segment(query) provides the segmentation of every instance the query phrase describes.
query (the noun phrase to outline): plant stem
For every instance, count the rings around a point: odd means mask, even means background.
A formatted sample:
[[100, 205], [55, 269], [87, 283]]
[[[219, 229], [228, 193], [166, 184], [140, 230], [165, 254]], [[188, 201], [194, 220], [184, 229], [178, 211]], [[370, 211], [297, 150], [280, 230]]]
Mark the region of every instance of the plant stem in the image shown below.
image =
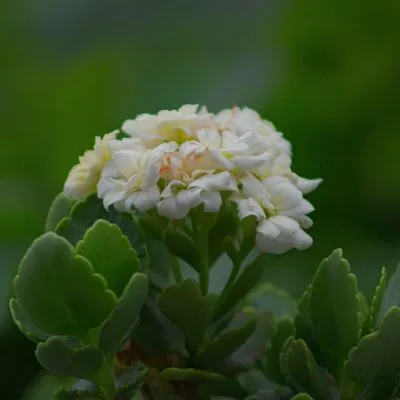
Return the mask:
[[176, 257], [171, 254], [170, 257], [170, 261], [176, 283], [182, 282], [182, 277], [179, 261]]
[[200, 265], [200, 286], [202, 294], [205, 295], [208, 293], [209, 279], [209, 260], [208, 237], [208, 229], [207, 225], [203, 223], [200, 227], [198, 234], [198, 245], [199, 247], [201, 260]]
[[222, 303], [226, 298], [228, 296], [231, 289], [235, 281], [240, 269], [241, 264], [232, 260], [233, 263], [231, 272], [229, 277], [225, 285], [223, 290], [220, 295], [219, 303], [222, 304]]
[[110, 364], [110, 361], [107, 357], [104, 361], [103, 367], [99, 373], [97, 377], [97, 384], [106, 400], [112, 400], [115, 395], [115, 391], [116, 391], [114, 382], [113, 375]]

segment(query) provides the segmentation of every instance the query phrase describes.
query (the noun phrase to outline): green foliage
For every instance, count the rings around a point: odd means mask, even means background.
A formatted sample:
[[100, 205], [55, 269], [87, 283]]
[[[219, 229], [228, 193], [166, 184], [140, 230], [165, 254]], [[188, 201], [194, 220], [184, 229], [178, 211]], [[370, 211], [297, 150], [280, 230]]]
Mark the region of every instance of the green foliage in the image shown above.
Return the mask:
[[143, 268], [147, 268], [149, 263], [147, 250], [145, 244], [145, 239], [142, 232], [133, 216], [127, 213], [122, 213], [117, 211], [111, 207], [109, 211], [105, 209], [101, 200], [94, 194], [89, 196], [86, 200], [77, 202], [73, 207], [69, 216], [61, 220], [56, 229], [56, 233], [66, 238], [74, 247], [79, 241], [83, 239], [87, 230], [93, 226], [97, 220], [102, 219], [118, 226], [123, 234], [128, 238], [132, 246], [135, 250]]
[[139, 273], [135, 273], [132, 277], [111, 313], [103, 325], [100, 332], [99, 347], [106, 353], [113, 353], [117, 352], [130, 336], [134, 327], [138, 320], [139, 314], [146, 300], [148, 292], [148, 280], [145, 274]]
[[350, 353], [346, 368], [350, 376], [359, 386], [359, 391], [362, 392], [365, 399], [377, 399], [390, 398], [396, 388], [399, 384], [400, 364], [400, 308], [394, 306], [386, 314], [378, 331], [365, 336], [356, 347]]
[[218, 374], [199, 370], [191, 368], [187, 369], [179, 368], [167, 368], [160, 372], [159, 376], [158, 376], [160, 380], [181, 382], [186, 381], [222, 381], [225, 379], [223, 375]]
[[132, 335], [132, 339], [138, 344], [140, 348], [150, 355], [159, 354], [175, 353], [184, 358], [188, 358], [185, 335], [181, 329], [180, 329], [163, 314], [158, 305], [154, 300], [148, 299], [144, 305], [140, 313], [140, 317], [138, 323], [134, 328]]
[[131, 400], [137, 391], [143, 384], [146, 376], [148, 372], [148, 370], [144, 365], [138, 364], [131, 370], [120, 375], [117, 380], [116, 385], [118, 392], [115, 400]]
[[13, 298], [10, 301], [10, 311], [13, 319], [16, 324], [22, 333], [28, 338], [34, 342], [38, 342], [47, 339], [50, 334], [43, 331], [30, 321], [19, 305], [18, 301]]
[[246, 267], [237, 279], [227, 294], [226, 298], [222, 297], [219, 299], [218, 304], [217, 311], [215, 315], [215, 319], [219, 319], [227, 313], [249, 294], [250, 291], [258, 284], [261, 277], [263, 273], [265, 267], [258, 257]]
[[300, 392], [306, 392], [313, 396], [317, 400], [329, 400], [336, 397], [330, 391], [333, 381], [323, 369], [318, 366], [310, 350], [305, 342], [301, 339], [293, 339], [290, 343], [284, 355], [283, 362], [288, 373], [288, 377], [292, 385]]
[[73, 377], [83, 379], [93, 380], [103, 366], [103, 353], [98, 349], [92, 346], [80, 346], [80, 344], [67, 337], [57, 336], [53, 336], [43, 343], [40, 343], [37, 347], [36, 354], [37, 358], [44, 368], [56, 375], [60, 376]]
[[202, 342], [204, 335], [213, 316], [216, 301], [216, 297], [210, 294], [202, 296], [199, 285], [193, 279], [187, 279], [180, 283], [176, 284], [166, 288], [161, 294], [159, 300], [159, 306], [163, 313], [177, 326], [184, 332], [187, 340], [189, 349], [193, 351], [199, 348]]
[[285, 316], [280, 318], [276, 321], [276, 332], [271, 341], [271, 346], [269, 350], [266, 355], [265, 364], [265, 374], [276, 382], [280, 384], [286, 384], [286, 377], [282, 373], [280, 365], [282, 348], [289, 337], [293, 336], [295, 329], [293, 320], [289, 317]]
[[62, 192], [60, 194], [56, 196], [51, 205], [46, 219], [45, 228], [46, 231], [54, 231], [59, 223], [63, 218], [68, 217], [73, 206], [77, 201], [66, 196]]
[[358, 289], [355, 276], [349, 272], [349, 266], [346, 260], [343, 259], [341, 250], [336, 250], [327, 258], [320, 265], [317, 272], [314, 277], [310, 297], [310, 308], [313, 328], [317, 340], [322, 348], [341, 361], [345, 360], [349, 351], [358, 341], [360, 333], [360, 329], [359, 304], [357, 298]]
[[371, 305], [368, 316], [363, 329], [363, 333], [366, 334], [376, 329], [378, 320], [377, 322], [378, 313], [380, 312], [383, 299], [385, 294], [387, 283], [387, 272], [385, 268], [382, 268], [380, 278], [375, 290], [372, 300]]
[[245, 343], [253, 333], [257, 326], [257, 321], [255, 318], [251, 318], [241, 327], [234, 329], [228, 330], [205, 345], [194, 358], [194, 362], [196, 366], [207, 369], [213, 366], [214, 364], [219, 363], [223, 360], [227, 359], [231, 354]]
[[75, 252], [90, 261], [95, 271], [100, 274], [106, 279], [109, 289], [113, 290], [116, 295], [120, 296], [131, 276], [139, 270], [140, 265], [135, 250], [133, 250], [127, 237], [123, 234], [118, 226], [107, 221], [100, 219], [90, 228], [86, 232], [82, 240], [77, 243]]
[[86, 337], [88, 331], [100, 325], [106, 318], [116, 303], [115, 295], [108, 290], [104, 278], [94, 273], [90, 262], [83, 257], [75, 254], [72, 246], [64, 239], [49, 231], [34, 242], [21, 263], [14, 283], [17, 302], [23, 312], [31, 322], [41, 330], [56, 335], [75, 335], [79, 337]]
[[186, 235], [178, 232], [172, 229], [167, 229], [164, 233], [164, 242], [167, 247], [172, 254], [180, 258], [185, 261], [197, 271], [199, 271], [200, 267], [200, 255], [199, 250], [190, 238]]
[[273, 314], [277, 317], [288, 315], [289, 316], [294, 316], [297, 311], [297, 305], [295, 300], [291, 297], [289, 293], [278, 287], [270, 283], [263, 283], [255, 288], [246, 299], [246, 303], [256, 308], [265, 312], [269, 312]]
[[391, 307], [400, 306], [400, 267], [398, 267], [396, 271], [392, 276], [389, 281], [382, 300], [381, 301], [380, 308], [378, 314], [376, 318], [376, 323], [378, 327], [380, 325], [384, 317]]

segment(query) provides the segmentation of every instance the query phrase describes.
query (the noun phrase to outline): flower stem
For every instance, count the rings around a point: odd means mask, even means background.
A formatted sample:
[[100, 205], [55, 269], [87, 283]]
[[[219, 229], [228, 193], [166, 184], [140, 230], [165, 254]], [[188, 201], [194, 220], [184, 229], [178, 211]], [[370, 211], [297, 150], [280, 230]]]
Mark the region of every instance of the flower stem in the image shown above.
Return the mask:
[[233, 261], [232, 259], [232, 267], [230, 275], [220, 295], [218, 300], [218, 304], [221, 305], [226, 299], [229, 294], [232, 287], [235, 281], [240, 269], [241, 263]]
[[179, 263], [179, 261], [176, 257], [171, 254], [170, 257], [170, 261], [176, 283], [182, 282], [182, 275]]
[[109, 366], [109, 361], [110, 360], [106, 359], [103, 366], [102, 370], [99, 372], [98, 376], [97, 383], [104, 397], [104, 399], [108, 400], [112, 400], [114, 398], [116, 389], [115, 390], [115, 386], [113, 376], [110, 365]]
[[206, 224], [202, 224], [199, 230], [198, 237], [198, 244], [200, 251], [200, 258], [201, 256], [200, 265], [200, 286], [202, 294], [205, 295], [208, 293], [209, 281], [209, 260], [208, 237], [208, 228]]

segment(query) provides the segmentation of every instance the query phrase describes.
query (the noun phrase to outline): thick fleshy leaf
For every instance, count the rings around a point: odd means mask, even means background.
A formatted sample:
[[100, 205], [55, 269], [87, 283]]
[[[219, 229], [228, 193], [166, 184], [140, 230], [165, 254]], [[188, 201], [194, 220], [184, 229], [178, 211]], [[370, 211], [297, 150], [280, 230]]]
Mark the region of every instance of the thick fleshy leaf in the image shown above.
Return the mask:
[[14, 283], [16, 298], [22, 311], [35, 326], [44, 331], [57, 335], [85, 336], [89, 330], [100, 325], [107, 317], [113, 308], [116, 302], [115, 294], [107, 289], [105, 280], [99, 275], [94, 273], [90, 262], [81, 256], [74, 254], [74, 250], [68, 241], [52, 232], [48, 232], [34, 242], [21, 262]]
[[76, 202], [76, 200], [66, 196], [62, 193], [61, 193], [55, 197], [50, 207], [47, 217], [45, 227], [45, 231], [51, 231], [55, 230], [59, 222], [64, 218], [68, 216], [73, 206]]
[[107, 221], [103, 220], [98, 220], [86, 232], [83, 239], [76, 245], [76, 253], [83, 256], [90, 261], [95, 271], [100, 274], [106, 279], [109, 289], [113, 290], [116, 295], [120, 296], [132, 275], [139, 270], [140, 264], [136, 252], [132, 248], [130, 242], [127, 237], [123, 234], [118, 226]]
[[191, 266], [198, 272], [200, 268], [199, 262], [201, 261], [199, 250], [193, 242], [189, 237], [183, 234], [171, 229], [167, 229], [164, 233], [164, 242], [167, 247], [172, 254], [180, 258], [186, 262]]
[[262, 257], [257, 257], [255, 260], [245, 267], [243, 271], [237, 279], [225, 299], [223, 299], [221, 304], [218, 304], [218, 308], [214, 318], [215, 320], [219, 319], [233, 308], [245, 298], [250, 292], [258, 283], [264, 271], [265, 267], [263, 262]]
[[400, 373], [400, 307], [393, 307], [388, 311], [383, 320], [378, 331], [365, 336], [361, 340], [357, 347], [350, 352], [349, 359], [346, 365], [346, 369], [350, 377], [360, 385], [360, 393], [363, 392], [364, 396], [359, 398], [374, 400], [389, 398], [396, 388], [400, 383], [399, 375]]
[[312, 285], [309, 285], [303, 294], [298, 303], [298, 312], [295, 318], [295, 325], [296, 337], [305, 340], [308, 345], [312, 348], [311, 344], [317, 343], [312, 329], [311, 310], [311, 295]]
[[110, 222], [119, 226], [124, 235], [127, 236], [133, 248], [136, 252], [141, 263], [143, 269], [148, 267], [149, 263], [149, 257], [145, 243], [146, 243], [144, 235], [134, 217], [130, 214], [116, 211], [112, 206], [108, 212], [104, 207], [102, 201], [94, 194], [89, 196], [86, 200], [77, 202], [73, 207], [69, 216], [60, 221], [56, 229], [57, 234], [66, 238], [74, 246], [84, 237], [85, 233], [97, 220], [102, 219]]
[[299, 394], [298, 394], [291, 398], [291, 400], [315, 400], [307, 394], [305, 393], [301, 393]]
[[69, 338], [60, 336], [53, 336], [43, 343], [38, 344], [35, 354], [42, 366], [55, 375], [73, 377], [83, 379], [93, 380], [102, 367], [104, 357], [102, 351], [92, 346], [82, 346], [78, 343], [73, 343]]
[[384, 294], [378, 314], [376, 320], [376, 326], [379, 326], [387, 312], [391, 307], [396, 306], [400, 306], [400, 265], [391, 277], [388, 283], [387, 288]]
[[[254, 368], [242, 374], [237, 378], [243, 388], [245, 389], [248, 394], [257, 395], [265, 394], [269, 396], [276, 395], [283, 392], [280, 390], [282, 387], [268, 378], [260, 369], [256, 369]], [[286, 398], [289, 398], [292, 394], [291, 389], [286, 390]]]
[[341, 250], [335, 250], [332, 254], [321, 263], [313, 279], [310, 297], [310, 306], [313, 330], [318, 341], [322, 349], [323, 349], [342, 362], [347, 359], [348, 352], [358, 342], [361, 328], [361, 321], [359, 315], [359, 305], [357, 297], [358, 292], [356, 279], [354, 275], [350, 273], [350, 269], [347, 261], [343, 259]]
[[131, 400], [135, 394], [140, 388], [143, 384], [148, 371], [148, 369], [141, 364], [137, 364], [134, 369], [128, 371], [119, 376], [116, 383], [117, 392], [114, 400]]
[[241, 326], [248, 321], [256, 319], [257, 323], [256, 328], [245, 342], [232, 354], [227, 358], [225, 362], [220, 368], [215, 368], [216, 372], [237, 374], [251, 369], [256, 361], [261, 359], [269, 349], [271, 340], [275, 333], [275, 324], [273, 318], [270, 314], [256, 311], [250, 308], [246, 308], [236, 315], [231, 324], [230, 329], [234, 329]]
[[278, 383], [285, 384], [286, 382], [285, 376], [282, 373], [280, 365], [280, 359], [283, 346], [286, 341], [290, 337], [294, 335], [294, 321], [289, 317], [285, 316], [280, 318], [276, 322], [276, 332], [271, 342], [271, 347], [268, 351], [266, 355], [265, 370], [266, 375], [271, 378]]
[[126, 342], [139, 318], [139, 314], [146, 300], [148, 292], [148, 280], [146, 275], [142, 273], [135, 273], [132, 277], [121, 296], [116, 306], [112, 311], [110, 315], [102, 327], [100, 332], [99, 347], [106, 353], [116, 353], [124, 342]]
[[358, 292], [357, 294], [357, 298], [359, 309], [359, 316], [360, 322], [359, 321], [360, 328], [364, 326], [368, 318], [369, 314], [369, 308], [368, 303], [366, 297], [362, 292]]
[[200, 347], [206, 330], [212, 318], [216, 301], [216, 296], [210, 294], [202, 296], [198, 283], [191, 279], [187, 279], [182, 282], [166, 288], [161, 294], [159, 298], [159, 306], [163, 313], [177, 326], [184, 332], [190, 349], [195, 350]]
[[211, 396], [211, 399], [217, 400], [221, 400], [244, 399], [248, 393], [239, 383], [237, 379], [233, 378], [229, 378], [222, 381], [202, 381], [198, 388], [199, 392], [199, 396]]
[[285, 355], [287, 370], [289, 375], [289, 379], [294, 387], [300, 392], [307, 392], [317, 400], [330, 400], [338, 398], [338, 391], [332, 378], [321, 368], [317, 364], [311, 352], [305, 342], [301, 339], [295, 339], [290, 344]]
[[34, 342], [39, 342], [46, 339], [51, 335], [48, 333], [43, 331], [33, 324], [28, 318], [22, 310], [17, 300], [12, 298], [10, 301], [10, 311], [13, 319], [15, 323], [22, 333], [27, 337]]
[[240, 347], [243, 346], [255, 330], [257, 325], [256, 319], [251, 319], [242, 326], [238, 328], [229, 330], [225, 332], [205, 345], [199, 352], [194, 359], [194, 364], [198, 367], [204, 369], [219, 363], [224, 362], [226, 358], [230, 356], [236, 350]]
[[87, 400], [94, 399], [98, 400], [103, 398], [103, 395], [99, 393], [97, 386], [91, 382], [87, 380], [80, 380], [74, 384], [71, 390], [60, 389], [54, 394], [55, 400]]
[[285, 315], [294, 316], [297, 311], [297, 305], [294, 299], [290, 295], [289, 293], [274, 285], [269, 283], [264, 283], [260, 285], [247, 296], [246, 303], [261, 311], [273, 313], [277, 318]]
[[386, 268], [382, 268], [380, 278], [375, 290], [374, 295], [372, 299], [371, 305], [367, 319], [364, 325], [363, 332], [364, 335], [369, 333], [377, 328], [377, 317], [380, 310], [385, 293], [387, 284], [387, 273]]
[[245, 398], [245, 400], [287, 400], [292, 399], [292, 392], [290, 389], [286, 388], [278, 388], [274, 389], [268, 389], [262, 390], [255, 394], [253, 394]]
[[154, 300], [148, 299], [147, 300], [140, 313], [139, 323], [135, 326], [132, 334], [132, 338], [143, 351], [150, 355], [175, 353], [179, 355], [183, 358], [189, 357], [185, 345], [185, 336], [182, 330], [174, 324], [163, 314]]
[[176, 381], [182, 382], [183, 381], [224, 381], [225, 377], [219, 374], [195, 369], [191, 368], [186, 369], [174, 368], [166, 368], [160, 372], [158, 378], [162, 380], [171, 381], [171, 382]]

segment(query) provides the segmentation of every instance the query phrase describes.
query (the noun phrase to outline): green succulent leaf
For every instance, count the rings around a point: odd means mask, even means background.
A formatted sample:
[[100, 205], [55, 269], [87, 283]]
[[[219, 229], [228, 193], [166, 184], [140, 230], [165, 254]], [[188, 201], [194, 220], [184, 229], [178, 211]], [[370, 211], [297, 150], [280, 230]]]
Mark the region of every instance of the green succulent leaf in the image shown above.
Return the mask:
[[222, 298], [222, 302], [218, 305], [214, 320], [219, 319], [227, 313], [243, 300], [258, 283], [264, 271], [265, 267], [264, 263], [262, 261], [262, 257], [257, 257], [254, 261], [247, 265], [235, 282], [232, 287], [226, 298]]
[[297, 305], [294, 299], [290, 295], [289, 293], [274, 285], [269, 283], [263, 283], [250, 292], [246, 299], [246, 303], [260, 311], [269, 312], [278, 317], [286, 315], [293, 316], [297, 313]]
[[371, 305], [368, 316], [364, 325], [363, 330], [363, 335], [367, 334], [373, 331], [377, 328], [377, 320], [378, 314], [381, 308], [382, 302], [385, 294], [387, 283], [387, 272], [386, 268], [382, 268], [380, 278], [375, 290], [372, 300]]
[[73, 386], [74, 387], [70, 390], [61, 389], [56, 392], [54, 396], [56, 400], [92, 400], [97, 399], [95, 400], [103, 399], [103, 397], [98, 391], [97, 386], [90, 382], [86, 380], [80, 380]]
[[147, 249], [145, 245], [146, 241], [143, 233], [134, 217], [130, 214], [116, 211], [112, 206], [108, 212], [105, 208], [101, 200], [95, 194], [89, 196], [86, 200], [77, 202], [73, 207], [69, 216], [60, 221], [56, 229], [56, 233], [66, 238], [74, 247], [79, 241], [83, 239], [87, 230], [94, 225], [97, 220], [102, 219], [118, 225], [123, 234], [128, 237], [133, 249], [135, 250], [141, 263], [142, 269], [147, 268], [149, 264], [149, 257]]
[[104, 278], [94, 273], [90, 262], [83, 257], [75, 254], [73, 248], [68, 241], [52, 232], [48, 232], [34, 242], [21, 262], [14, 284], [16, 296], [20, 308], [33, 324], [43, 331], [58, 335], [68, 335], [84, 337], [89, 330], [100, 325], [107, 317], [113, 308], [116, 302], [115, 294], [108, 290]]
[[364, 326], [368, 318], [369, 314], [369, 308], [368, 303], [366, 297], [362, 292], [358, 292], [357, 295], [357, 299], [359, 307], [359, 311], [360, 327]]
[[256, 329], [257, 321], [255, 318], [251, 318], [242, 326], [238, 328], [229, 330], [223, 333], [219, 336], [206, 344], [199, 352], [194, 359], [194, 363], [198, 368], [206, 369], [209, 367], [222, 362], [246, 342]]
[[350, 273], [350, 269], [347, 261], [343, 259], [341, 250], [335, 250], [332, 254], [321, 263], [313, 279], [310, 297], [310, 307], [313, 330], [321, 348], [329, 353], [340, 361], [346, 361], [349, 350], [358, 342], [361, 328], [360, 324], [361, 320], [359, 316], [359, 305], [357, 297], [358, 292], [356, 279], [354, 275]]
[[164, 242], [170, 252], [175, 256], [180, 258], [188, 263], [192, 267], [198, 272], [200, 268], [199, 261], [201, 259], [199, 250], [190, 238], [186, 235], [182, 233], [176, 231], [172, 229], [167, 229], [164, 233]]
[[42, 366], [52, 373], [58, 376], [64, 376], [73, 377], [81, 379], [93, 380], [96, 376], [102, 367], [104, 357], [102, 351], [92, 346], [82, 346], [78, 343], [73, 343], [69, 338], [60, 336], [53, 336], [43, 343], [39, 343], [35, 353], [38, 360]]
[[180, 381], [178, 382], [187, 381], [223, 381], [226, 379], [223, 375], [215, 373], [199, 370], [191, 368], [184, 369], [178, 368], [166, 368], [160, 372], [158, 378], [161, 380], [172, 381]]
[[316, 343], [316, 341], [313, 330], [312, 326], [311, 311], [311, 297], [312, 285], [309, 285], [303, 294], [298, 303], [298, 312], [295, 318], [295, 327], [296, 337], [304, 339], [309, 346], [312, 344]]
[[86, 232], [83, 239], [76, 245], [76, 253], [83, 256], [90, 261], [95, 271], [100, 274], [106, 279], [109, 289], [113, 290], [116, 295], [120, 296], [129, 280], [132, 275], [139, 270], [140, 264], [136, 252], [132, 248], [130, 242], [117, 225], [104, 220], [98, 220]]
[[68, 216], [73, 206], [76, 202], [76, 200], [66, 196], [62, 193], [59, 193], [54, 199], [50, 207], [47, 217], [45, 227], [45, 231], [54, 231], [60, 221], [64, 218]]
[[266, 355], [266, 360], [265, 371], [267, 376], [271, 378], [275, 381], [281, 384], [286, 384], [286, 379], [281, 370], [280, 364], [280, 360], [282, 349], [284, 345], [288, 338], [294, 335], [295, 328], [293, 319], [287, 316], [279, 318], [276, 322], [276, 332], [271, 342], [271, 347]]
[[184, 332], [189, 348], [194, 351], [201, 346], [205, 332], [212, 318], [216, 301], [216, 296], [210, 294], [203, 296], [201, 293], [200, 288], [197, 282], [191, 279], [187, 279], [182, 282], [166, 288], [161, 294], [159, 298], [159, 305], [161, 310], [168, 318], [172, 322]]
[[334, 382], [323, 369], [318, 366], [310, 350], [305, 342], [301, 339], [295, 339], [290, 344], [285, 355], [287, 370], [289, 375], [289, 379], [294, 387], [300, 392], [304, 392], [308, 393], [316, 399], [314, 400], [331, 400], [338, 397], [333, 397], [331, 390], [335, 390], [334, 386]]
[[146, 275], [141, 273], [134, 274], [126, 287], [117, 304], [102, 327], [100, 332], [99, 347], [106, 353], [116, 353], [124, 342], [128, 339], [134, 327], [138, 320], [140, 312], [146, 300], [148, 292], [148, 280]]
[[400, 306], [400, 267], [399, 265], [395, 272], [390, 279], [388, 283], [386, 291], [384, 293], [376, 320], [376, 326], [379, 326], [387, 312], [391, 307], [396, 306]]
[[387, 398], [391, 398], [391, 395], [399, 385], [400, 363], [400, 307], [392, 307], [385, 316], [378, 331], [367, 335], [363, 337], [358, 345], [350, 352], [349, 359], [345, 366], [350, 378], [359, 384], [364, 397], [359, 397], [363, 399], [377, 400]]
[[10, 311], [13, 319], [15, 323], [22, 333], [28, 338], [34, 342], [39, 342], [46, 339], [51, 335], [48, 333], [43, 331], [36, 326], [30, 321], [21, 308], [17, 300], [13, 298], [10, 301]]
[[131, 400], [135, 394], [140, 388], [143, 384], [148, 371], [146, 367], [138, 363], [135, 368], [126, 372], [119, 376], [116, 383], [117, 391], [115, 398], [115, 400]]
[[228, 374], [231, 373], [236, 374], [251, 369], [254, 365], [256, 361], [262, 359], [262, 358], [270, 347], [270, 343], [275, 333], [275, 325], [273, 317], [269, 314], [256, 311], [250, 308], [245, 308], [235, 316], [229, 329], [234, 329], [237, 327], [243, 326], [247, 321], [256, 319], [257, 323], [256, 328], [244, 343], [227, 358], [223, 368], [217, 370]]
[[136, 342], [140, 349], [151, 355], [162, 354], [175, 353], [184, 358], [188, 358], [188, 353], [186, 349], [185, 337], [184, 333], [163, 314], [156, 303], [151, 299], [147, 299], [140, 313], [139, 323], [134, 328], [132, 335], [132, 339]]
[[305, 393], [301, 393], [299, 394], [298, 394], [291, 398], [291, 400], [315, 400], [312, 397]]

